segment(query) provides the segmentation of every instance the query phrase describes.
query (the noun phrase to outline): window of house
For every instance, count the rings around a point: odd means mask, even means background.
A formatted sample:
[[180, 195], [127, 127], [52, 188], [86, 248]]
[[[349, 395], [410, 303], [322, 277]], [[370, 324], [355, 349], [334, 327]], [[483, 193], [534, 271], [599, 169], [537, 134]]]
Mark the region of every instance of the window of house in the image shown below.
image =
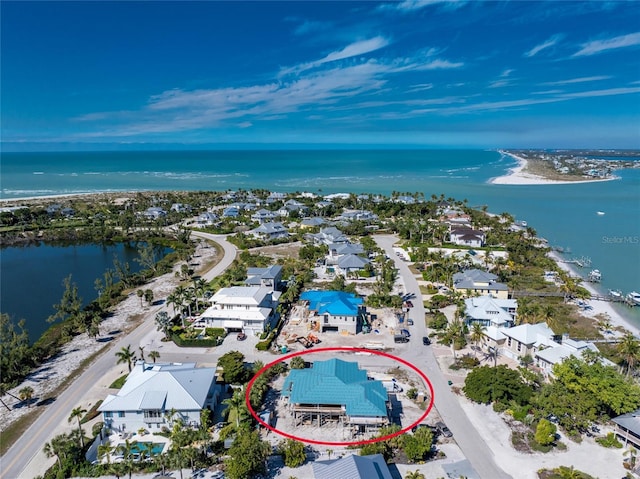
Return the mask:
[[521, 347], [522, 343], [518, 342], [517, 347], [517, 351], [519, 352], [521, 351]]
[[123, 411], [119, 411], [118, 413], [118, 417], [121, 418], [125, 417], [125, 412]]
[[509, 337], [508, 340], [508, 346], [511, 347], [512, 343], [512, 338]]
[[113, 412], [109, 411], [107, 411], [104, 413], [104, 417], [107, 418], [112, 418], [113, 416]]

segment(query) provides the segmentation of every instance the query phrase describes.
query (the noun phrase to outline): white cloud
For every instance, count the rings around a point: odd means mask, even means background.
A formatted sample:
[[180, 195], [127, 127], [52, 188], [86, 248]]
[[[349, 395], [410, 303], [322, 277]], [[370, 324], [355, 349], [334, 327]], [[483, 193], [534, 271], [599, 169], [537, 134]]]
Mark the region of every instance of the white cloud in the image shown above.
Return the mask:
[[332, 62], [370, 53], [385, 47], [389, 44], [389, 40], [381, 36], [378, 36], [373, 38], [352, 43], [340, 50], [335, 51], [318, 60], [301, 64], [281, 70], [280, 75], [297, 74], [309, 69], [315, 68], [326, 63]]
[[552, 86], [572, 84], [588, 82], [595, 81], [606, 80], [612, 78], [611, 76], [599, 75], [601, 76], [582, 77], [565, 80], [563, 80], [552, 82], [545, 82], [541, 84], [543, 85]]
[[540, 52], [555, 45], [562, 39], [563, 35], [558, 34], [551, 37], [542, 43], [537, 45], [530, 50], [524, 53], [524, 57], [532, 57], [536, 55]]
[[448, 8], [455, 9], [460, 8], [466, 4], [467, 0], [404, 0], [396, 4], [389, 5], [385, 3], [385, 7], [390, 6], [397, 10], [409, 12], [421, 9], [431, 5], [441, 4]]
[[628, 94], [640, 93], [640, 87], [632, 87], [630, 88], [616, 88], [600, 90], [595, 90], [579, 92], [569, 93], [564, 94], [563, 97], [568, 98], [578, 98], [595, 97], [610, 96]]
[[435, 59], [435, 60], [425, 63], [418, 65], [416, 65], [414, 69], [419, 71], [422, 70], [454, 69], [461, 68], [465, 65], [463, 62], [451, 62], [447, 60]]
[[634, 33], [619, 36], [603, 40], [595, 40], [582, 44], [582, 48], [577, 52], [572, 55], [573, 57], [588, 56], [601, 53], [609, 50], [623, 48], [640, 45], [640, 32]]

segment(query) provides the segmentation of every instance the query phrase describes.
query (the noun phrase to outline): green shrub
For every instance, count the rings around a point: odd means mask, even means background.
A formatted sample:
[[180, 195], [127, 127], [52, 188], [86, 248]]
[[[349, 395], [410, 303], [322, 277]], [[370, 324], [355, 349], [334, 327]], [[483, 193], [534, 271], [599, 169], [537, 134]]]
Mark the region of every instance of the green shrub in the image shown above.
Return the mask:
[[418, 394], [417, 393], [417, 389], [415, 388], [410, 388], [406, 393], [407, 397], [412, 400], [416, 399]]
[[225, 329], [223, 328], [205, 328], [205, 335], [211, 339], [216, 339], [220, 337], [224, 338], [225, 337], [227, 333]]
[[184, 347], [213, 347], [218, 345], [218, 341], [217, 338], [212, 339], [208, 339], [186, 338], [182, 336], [184, 335], [172, 334], [171, 338], [177, 346]]
[[604, 447], [611, 448], [621, 448], [624, 446], [618, 441], [613, 432], [610, 432], [606, 435], [608, 436], [596, 438], [596, 442]]
[[479, 360], [475, 357], [467, 355], [460, 357], [456, 358], [455, 362], [449, 368], [455, 370], [464, 369], [472, 369], [476, 367], [480, 364]]
[[440, 312], [436, 312], [434, 315], [433, 319], [430, 321], [429, 325], [432, 329], [441, 330], [445, 329], [447, 327], [448, 323], [447, 319], [444, 313]]

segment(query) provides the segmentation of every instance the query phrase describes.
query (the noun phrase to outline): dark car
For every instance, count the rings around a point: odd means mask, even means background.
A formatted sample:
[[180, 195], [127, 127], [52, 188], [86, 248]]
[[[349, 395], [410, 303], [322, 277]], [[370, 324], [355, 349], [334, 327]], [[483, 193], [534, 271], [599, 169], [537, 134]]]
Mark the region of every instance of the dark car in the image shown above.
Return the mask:
[[436, 429], [444, 436], [448, 438], [452, 437], [452, 433], [446, 425], [442, 422], [437, 422], [435, 425]]
[[236, 337], [238, 341], [244, 341], [247, 337], [245, 333], [241, 332], [239, 332]]
[[414, 325], [414, 321], [411, 319], [407, 319], [407, 324], [408, 326], [412, 326]]
[[406, 306], [409, 308], [413, 308], [414, 306], [412, 302], [413, 301], [407, 300], [406, 302]]
[[406, 329], [401, 329], [400, 332], [403, 336], [410, 337], [411, 335], [411, 333]]
[[435, 428], [434, 427], [427, 424], [418, 424], [411, 429], [412, 433], [414, 433], [419, 429], [426, 428], [432, 431], [434, 431]]
[[422, 338], [423, 345], [425, 345], [426, 346], [431, 344], [431, 342], [429, 338], [425, 336], [425, 337]]

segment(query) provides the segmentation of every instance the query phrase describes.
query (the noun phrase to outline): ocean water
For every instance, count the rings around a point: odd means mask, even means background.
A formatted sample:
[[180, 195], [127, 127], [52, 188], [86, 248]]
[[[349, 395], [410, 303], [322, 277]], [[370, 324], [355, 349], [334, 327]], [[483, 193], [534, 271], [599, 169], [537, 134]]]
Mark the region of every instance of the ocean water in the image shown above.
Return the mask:
[[[471, 206], [485, 205], [494, 213], [509, 212], [519, 220], [524, 220], [552, 245], [570, 249], [573, 257], [590, 257], [593, 268], [598, 268], [604, 276], [599, 290], [618, 289], [627, 292], [640, 289], [640, 169], [618, 171], [619, 180], [583, 184], [524, 186], [489, 184], [490, 179], [503, 174], [517, 163], [511, 158], [489, 150], [269, 150], [265, 151], [175, 151], [20, 153], [3, 153], [1, 157], [1, 178], [0, 199], [103, 191], [166, 190], [228, 190], [261, 188], [284, 192], [307, 191], [322, 194], [345, 192], [390, 194], [394, 192], [423, 192], [428, 199], [432, 194], [468, 200]], [[640, 308], [620, 307], [620, 311], [640, 326]]]

